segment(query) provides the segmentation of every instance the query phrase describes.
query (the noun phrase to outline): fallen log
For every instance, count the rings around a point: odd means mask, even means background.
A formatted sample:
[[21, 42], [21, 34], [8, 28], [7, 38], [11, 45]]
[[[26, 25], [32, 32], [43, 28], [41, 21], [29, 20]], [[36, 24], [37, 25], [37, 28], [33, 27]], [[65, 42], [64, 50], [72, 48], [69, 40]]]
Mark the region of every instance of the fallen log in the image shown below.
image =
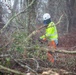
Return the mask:
[[6, 71], [14, 73], [20, 75], [26, 75], [26, 74], [19, 71], [8, 68], [1, 65], [0, 66], [0, 70], [6, 70]]
[[68, 50], [70, 51], [64, 50], [56, 50], [55, 52], [59, 53], [70, 54], [76, 54], [76, 51], [72, 51]]
[[27, 47], [24, 49], [29, 50], [34, 50], [39, 49], [37, 50], [47, 51], [45, 52], [50, 51], [58, 53], [71, 54], [76, 54], [76, 49], [75, 51], [67, 50], [61, 50], [57, 48], [56, 50], [50, 49], [46, 47], [47, 48], [43, 47], [37, 47], [33, 46], [35, 47]]

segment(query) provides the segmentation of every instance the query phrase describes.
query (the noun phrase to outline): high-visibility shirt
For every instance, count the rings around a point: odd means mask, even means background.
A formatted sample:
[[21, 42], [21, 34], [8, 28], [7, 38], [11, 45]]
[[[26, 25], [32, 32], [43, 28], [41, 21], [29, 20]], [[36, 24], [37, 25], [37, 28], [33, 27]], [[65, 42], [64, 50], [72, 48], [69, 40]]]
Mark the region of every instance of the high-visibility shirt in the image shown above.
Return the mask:
[[45, 35], [44, 35], [39, 38], [43, 39], [46, 38], [50, 40], [58, 40], [58, 35], [56, 27], [54, 22], [50, 22], [47, 27], [46, 30]]

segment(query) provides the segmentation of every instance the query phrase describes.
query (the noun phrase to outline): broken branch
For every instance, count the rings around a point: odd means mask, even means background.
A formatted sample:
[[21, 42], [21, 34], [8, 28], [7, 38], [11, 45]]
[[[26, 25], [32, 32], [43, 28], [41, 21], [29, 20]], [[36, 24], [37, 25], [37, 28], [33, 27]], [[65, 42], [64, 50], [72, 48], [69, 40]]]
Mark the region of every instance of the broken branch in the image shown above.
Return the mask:
[[[53, 53], [53, 50], [48, 48], [40, 47], [41, 48], [37, 47], [28, 47], [25, 49], [30, 50], [36, 49], [35, 50], [37, 49], [40, 50], [48, 52], [46, 51], [52, 51]], [[71, 54], [76, 54], [76, 51], [69, 51], [71, 50], [67, 51], [69, 50], [64, 50], [56, 49], [55, 52], [58, 53]]]
[[21, 75], [26, 75], [26, 74], [19, 71], [8, 68], [1, 65], [0, 66], [0, 70], [5, 70], [16, 74]]

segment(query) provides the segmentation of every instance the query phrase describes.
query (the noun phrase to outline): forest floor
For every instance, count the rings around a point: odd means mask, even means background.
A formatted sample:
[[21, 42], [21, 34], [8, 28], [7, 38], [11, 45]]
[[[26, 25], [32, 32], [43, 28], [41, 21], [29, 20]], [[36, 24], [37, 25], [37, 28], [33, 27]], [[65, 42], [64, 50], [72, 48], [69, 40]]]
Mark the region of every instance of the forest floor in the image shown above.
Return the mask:
[[[54, 64], [49, 65], [49, 66], [44, 67], [44, 69], [47, 67], [47, 70], [44, 70], [43, 73], [38, 75], [76, 75], [76, 56], [75, 54], [68, 54], [58, 53], [57, 58], [57, 59]], [[63, 49], [66, 50], [70, 51], [68, 50], [72, 51], [76, 50], [76, 32], [72, 32], [63, 36], [59, 37], [59, 44], [57, 48], [63, 50]], [[44, 66], [44, 63], [42, 62], [39, 64], [42, 66]], [[41, 72], [40, 69], [38, 73]], [[45, 63], [46, 63], [46, 62], [45, 61]], [[50, 63], [50, 62], [49, 61], [49, 63]], [[74, 73], [75, 73], [75, 74], [74, 74]]]
[[[74, 54], [70, 55], [72, 54], [58, 54], [58, 60], [55, 61], [55, 65], [51, 66], [47, 66], [48, 69], [47, 72], [52, 73], [53, 71], [57, 74], [38, 74], [41, 75], [75, 75], [76, 74], [76, 62], [75, 64], [76, 60], [76, 55]], [[59, 42], [58, 49], [72, 50], [74, 50], [72, 51], [76, 50], [76, 32], [72, 32], [63, 36], [59, 37]], [[24, 69], [22, 69], [16, 64], [15, 63], [12, 67], [12, 69], [16, 69], [24, 72]], [[75, 73], [75, 74], [71, 74], [74, 73]], [[42, 62], [41, 64], [43, 64]], [[13, 73], [12, 75], [14, 75]], [[1, 43], [1, 42], [0, 41], [0, 43]], [[49, 68], [50, 68], [50, 69], [49, 70]], [[69, 71], [69, 72], [68, 73], [68, 71]]]
[[76, 32], [72, 32], [70, 33], [65, 35], [61, 37], [59, 37], [59, 43], [58, 47], [62, 47], [66, 49], [69, 49], [73, 47], [76, 49]]
[[[70, 33], [65, 35], [61, 37], [59, 37], [59, 43], [58, 48], [70, 51], [76, 51], [76, 32], [72, 32]], [[68, 70], [74, 72], [76, 72], [76, 55], [74, 54], [62, 54], [62, 57], [61, 57], [63, 61], [62, 61], [61, 65], [62, 63], [66, 63], [65, 66], [62, 66], [63, 69]], [[73, 62], [75, 59], [75, 65]], [[65, 60], [65, 58], [66, 58], [66, 59]], [[71, 63], [70, 64], [70, 62], [71, 62]], [[73, 64], [74, 64], [74, 65], [73, 66]], [[59, 65], [58, 66], [59, 68]]]

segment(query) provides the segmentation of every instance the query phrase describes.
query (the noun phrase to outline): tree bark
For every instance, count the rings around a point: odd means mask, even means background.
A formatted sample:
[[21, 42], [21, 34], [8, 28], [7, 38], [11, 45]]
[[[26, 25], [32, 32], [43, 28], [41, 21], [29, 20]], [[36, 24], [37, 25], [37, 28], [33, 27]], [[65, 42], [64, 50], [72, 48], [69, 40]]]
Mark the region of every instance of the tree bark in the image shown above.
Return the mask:
[[74, 10], [75, 12], [74, 8], [75, 0], [66, 0], [67, 7], [67, 11], [69, 23], [68, 30], [70, 33], [73, 23], [74, 23], [73, 19], [74, 21]]
[[29, 50], [33, 50], [34, 48], [34, 50], [39, 49], [37, 50], [47, 51], [45, 52], [50, 51], [54, 53], [55, 51], [55, 53], [59, 53], [70, 54], [76, 54], [76, 51], [74, 51], [68, 50], [70, 51], [66, 50], [62, 50], [58, 49], [55, 50], [47, 48], [42, 47], [38, 48], [40, 47], [36, 48], [38, 47], [26, 47], [25, 49]]

